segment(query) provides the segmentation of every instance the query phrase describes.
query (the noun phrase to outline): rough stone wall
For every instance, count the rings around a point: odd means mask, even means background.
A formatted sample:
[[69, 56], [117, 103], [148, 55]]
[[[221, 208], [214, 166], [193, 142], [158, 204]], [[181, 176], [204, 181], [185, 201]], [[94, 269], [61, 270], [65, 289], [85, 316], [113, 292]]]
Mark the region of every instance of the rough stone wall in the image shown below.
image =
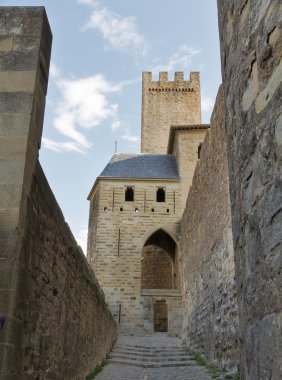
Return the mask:
[[282, 130], [281, 103], [282, 84], [281, 40], [282, 6], [279, 0], [244, 0], [238, 1], [218, 0], [219, 21], [223, 83], [225, 96], [225, 107], [228, 142], [228, 151], [234, 243], [236, 268], [236, 279], [239, 296], [240, 329], [241, 379], [273, 379], [277, 380], [282, 378], [282, 270], [282, 144]]
[[103, 293], [92, 271], [66, 223], [39, 164], [33, 178], [30, 195], [28, 199], [23, 248], [21, 254], [21, 262], [23, 270], [20, 274], [20, 294], [17, 305], [19, 316], [24, 326], [21, 347], [23, 354], [21, 366], [26, 379], [42, 378], [51, 380], [58, 379], [73, 379], [81, 380], [102, 361], [110, 350], [116, 336], [116, 325], [106, 305]]
[[0, 332], [0, 378], [4, 380], [32, 379], [84, 379], [86, 374], [92, 370], [109, 348], [115, 336], [115, 324], [110, 315], [94, 277], [74, 239], [53, 196], [37, 160], [40, 145], [52, 38], [44, 7], [0, 7], [0, 149], [1, 153], [0, 168], [0, 313], [5, 319], [5, 323]]
[[175, 73], [175, 81], [168, 81], [168, 77], [166, 72], [159, 73], [159, 81], [152, 81], [152, 72], [144, 72], [142, 83], [142, 100], [141, 153], [161, 153], [166, 154], [170, 127], [172, 125], [200, 124], [201, 120], [200, 89], [200, 84], [199, 73], [195, 72], [190, 73], [190, 81], [184, 80], [183, 73], [179, 72]]
[[[110, 309], [119, 325], [120, 330], [126, 332], [136, 332], [153, 331], [153, 325], [144, 322], [144, 299], [141, 295], [141, 266], [142, 250], [149, 237], [160, 228], [169, 234], [174, 240], [179, 241], [180, 203], [180, 181], [156, 181], [106, 180], [100, 179], [98, 189], [100, 195], [96, 195], [96, 188], [92, 195], [90, 201], [90, 210], [94, 208], [98, 214], [97, 223], [90, 219], [95, 217], [95, 212], [90, 211], [89, 230], [89, 241], [92, 245], [88, 247], [88, 258], [97, 276], [99, 282], [104, 291]], [[158, 187], [166, 187], [166, 202], [156, 202], [156, 191]], [[134, 186], [134, 202], [125, 202], [125, 189], [129, 186]], [[94, 204], [99, 197], [98, 207]], [[96, 239], [91, 238], [96, 233]]]
[[89, 215], [88, 227], [87, 248], [87, 259], [94, 271], [95, 271], [95, 255], [93, 255], [93, 251], [96, 246], [97, 242], [97, 232], [99, 213], [100, 190], [100, 186], [98, 183], [96, 189], [96, 190], [92, 200], [90, 204]]
[[173, 289], [173, 265], [172, 260], [164, 249], [158, 247], [154, 245], [149, 245], [144, 247], [142, 251], [141, 272], [141, 289]]
[[206, 129], [200, 129], [182, 130], [180, 129], [175, 131], [174, 136], [174, 140], [172, 150], [167, 153], [175, 154], [177, 161], [179, 170], [179, 174], [181, 178], [181, 208], [183, 213], [185, 208], [188, 194], [193, 178], [196, 165], [198, 161], [198, 150], [200, 145], [203, 141], [207, 132], [208, 126], [206, 126]]
[[190, 189], [187, 201], [187, 206], [184, 212], [181, 224], [182, 239], [181, 250], [183, 314], [183, 337], [187, 342], [189, 346], [202, 354], [209, 360], [221, 367], [236, 369], [237, 361], [237, 335], [238, 315], [235, 280], [234, 255], [232, 242], [231, 219], [231, 212], [229, 196], [227, 156], [225, 136], [223, 93], [222, 88], [220, 88], [211, 120], [211, 132], [207, 134], [201, 149], [200, 158], [196, 167], [192, 185]]
[[19, 348], [23, 323], [19, 315], [17, 305], [20, 287], [19, 280], [19, 273], [22, 269], [20, 257], [22, 247], [27, 198], [31, 187], [32, 178], [38, 155], [38, 149], [41, 139], [51, 46], [52, 37], [47, 18], [43, 7], [0, 7], [0, 149], [1, 153], [0, 168], [1, 175], [0, 180], [0, 312], [5, 318], [5, 324], [0, 335], [0, 378], [4, 377], [3, 373], [17, 370], [16, 366], [20, 364], [20, 355]]

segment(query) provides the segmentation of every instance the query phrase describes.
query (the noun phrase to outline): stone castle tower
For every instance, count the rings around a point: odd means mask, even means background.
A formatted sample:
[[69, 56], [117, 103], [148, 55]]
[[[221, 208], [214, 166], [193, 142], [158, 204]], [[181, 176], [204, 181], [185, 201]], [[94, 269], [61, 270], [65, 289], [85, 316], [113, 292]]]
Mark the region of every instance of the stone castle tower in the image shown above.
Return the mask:
[[181, 255], [180, 240], [180, 222], [198, 158], [199, 146], [202, 142], [209, 126], [200, 124], [200, 96], [199, 73], [190, 73], [190, 81], [184, 81], [184, 74], [179, 72], [175, 74], [175, 81], [171, 82], [167, 81], [167, 73], [160, 73], [158, 82], [151, 82], [152, 74], [146, 71], [143, 75], [142, 98], [142, 145], [141, 154], [129, 154], [119, 153], [115, 154], [95, 182], [89, 195], [90, 205], [88, 243], [87, 257], [105, 293], [107, 303], [118, 324], [120, 331], [127, 332], [151, 333], [155, 331], [167, 331], [172, 334], [179, 334], [181, 325], [180, 260]]
[[144, 72], [142, 78], [142, 103], [141, 136], [141, 153], [167, 153], [167, 148], [169, 133], [171, 125], [195, 125], [201, 123], [200, 88], [200, 77], [198, 72], [190, 72], [190, 81], [184, 80], [184, 72], [175, 72], [175, 81], [168, 81], [168, 72], [159, 72], [159, 81], [152, 81], [152, 72]]

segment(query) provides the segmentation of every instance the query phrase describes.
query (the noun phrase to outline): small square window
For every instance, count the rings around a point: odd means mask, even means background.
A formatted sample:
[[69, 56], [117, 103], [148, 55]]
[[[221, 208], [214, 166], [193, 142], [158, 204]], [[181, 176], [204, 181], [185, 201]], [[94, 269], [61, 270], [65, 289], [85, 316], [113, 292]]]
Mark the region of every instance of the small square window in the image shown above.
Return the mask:
[[106, 207], [104, 207], [104, 211], [108, 211], [108, 208]]
[[155, 211], [153, 207], [151, 210], [151, 212], [154, 212]]
[[120, 209], [121, 213], [123, 210], [122, 206]]

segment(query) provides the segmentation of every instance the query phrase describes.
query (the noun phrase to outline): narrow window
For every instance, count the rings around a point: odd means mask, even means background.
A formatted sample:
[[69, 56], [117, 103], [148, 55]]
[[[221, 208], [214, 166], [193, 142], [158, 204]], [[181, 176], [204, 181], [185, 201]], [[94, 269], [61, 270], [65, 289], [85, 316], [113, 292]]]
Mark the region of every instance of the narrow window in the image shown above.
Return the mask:
[[151, 212], [154, 212], [155, 211], [153, 207], [151, 210]]
[[202, 143], [200, 143], [198, 147], [198, 159], [200, 159], [200, 155], [202, 146]]
[[159, 202], [165, 202], [165, 189], [163, 188], [158, 188], [157, 190], [156, 197], [156, 201]]
[[120, 232], [120, 228], [118, 231], [118, 258], [120, 254], [120, 234], [121, 236]]
[[121, 213], [123, 210], [123, 208], [120, 208]]
[[121, 322], [121, 304], [119, 304], [119, 325]]
[[134, 200], [134, 191], [132, 187], [127, 187], [125, 191], [125, 201], [129, 202], [133, 202]]

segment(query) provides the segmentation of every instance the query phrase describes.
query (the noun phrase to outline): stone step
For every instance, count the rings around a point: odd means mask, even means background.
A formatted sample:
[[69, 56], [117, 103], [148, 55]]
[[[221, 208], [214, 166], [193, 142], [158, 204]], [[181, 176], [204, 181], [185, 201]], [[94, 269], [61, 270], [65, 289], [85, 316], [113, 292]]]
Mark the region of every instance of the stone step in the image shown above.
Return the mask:
[[161, 362], [151, 361], [139, 361], [113, 358], [109, 360], [109, 363], [123, 364], [127, 365], [131, 365], [139, 367], [148, 368], [152, 368], [171, 367], [196, 367], [195, 362], [190, 360], [186, 361], [175, 361], [171, 362], [165, 361]]
[[185, 350], [179, 349], [174, 349], [170, 350], [170, 349], [165, 350], [159, 349], [149, 349], [133, 348], [121, 346], [117, 346], [113, 348], [116, 350], [125, 350], [131, 352], [145, 352], [143, 353], [150, 352], [154, 352], [158, 353], [159, 352], [168, 353], [182, 352], [186, 352]]
[[159, 352], [167, 352], [184, 351], [182, 347], [168, 347], [164, 348], [160, 347], [148, 347], [124, 345], [118, 345], [113, 348], [115, 349], [125, 349], [135, 351], [141, 351], [152, 352], [150, 351]]
[[190, 357], [185, 356], [181, 356], [177, 355], [168, 357], [160, 356], [151, 356], [129, 355], [125, 354], [113, 353], [110, 356], [110, 358], [118, 358], [135, 361], [142, 361], [147, 362], [151, 361], [160, 362], [164, 362], [166, 361], [171, 362], [176, 361], [174, 362], [192, 361]]
[[149, 357], [159, 357], [168, 358], [176, 356], [181, 357], [189, 357], [186, 353], [182, 352], [165, 353], [163, 352], [141, 352], [135, 351], [137, 352], [132, 352], [127, 350], [123, 350], [119, 349], [120, 350], [113, 350], [112, 353], [115, 354], [132, 356]]
[[141, 345], [119, 344], [117, 344], [116, 347], [120, 346], [132, 348], [149, 349], [156, 349], [161, 350], [176, 349], [181, 350], [182, 348], [182, 346], [181, 345], [175, 346], [159, 346]]

